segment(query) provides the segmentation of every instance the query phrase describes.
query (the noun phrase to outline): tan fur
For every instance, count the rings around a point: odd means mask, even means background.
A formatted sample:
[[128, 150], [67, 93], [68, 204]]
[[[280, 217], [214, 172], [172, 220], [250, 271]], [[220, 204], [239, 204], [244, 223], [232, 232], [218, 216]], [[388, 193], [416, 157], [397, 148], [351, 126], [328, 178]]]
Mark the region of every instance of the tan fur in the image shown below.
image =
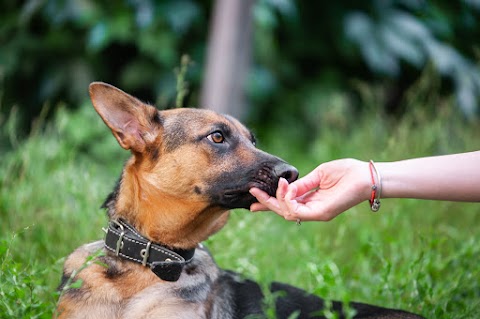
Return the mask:
[[[181, 157], [189, 158], [188, 150], [181, 149], [172, 154], [160, 154], [161, 160], [155, 166], [147, 157], [139, 163], [136, 157], [132, 158], [125, 166], [120, 195], [117, 206], [118, 217], [122, 217], [137, 227], [140, 232], [146, 235], [154, 241], [163, 243], [169, 246], [183, 248], [193, 248], [198, 243], [204, 240], [223, 226], [227, 220], [227, 212], [221, 209], [208, 207], [208, 202], [200, 198], [194, 199], [195, 195], [190, 192], [186, 194], [185, 190], [191, 190], [194, 184], [202, 187], [204, 183], [197, 167], [193, 167], [189, 170], [183, 170], [182, 175], [198, 176], [198, 181], [189, 181], [189, 184], [183, 184], [181, 178], [165, 181], [161, 185], [156, 182], [160, 180], [165, 180], [164, 176], [179, 176], [175, 170], [164, 164], [169, 161], [182, 161]], [[196, 163], [201, 167], [206, 167], [208, 163], [207, 159]]]

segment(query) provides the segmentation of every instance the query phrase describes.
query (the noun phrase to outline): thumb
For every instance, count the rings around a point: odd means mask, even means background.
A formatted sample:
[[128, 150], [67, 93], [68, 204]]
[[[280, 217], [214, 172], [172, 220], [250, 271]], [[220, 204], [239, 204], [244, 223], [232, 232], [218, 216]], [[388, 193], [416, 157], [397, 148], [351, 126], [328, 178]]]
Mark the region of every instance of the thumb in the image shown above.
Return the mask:
[[289, 188], [295, 186], [296, 190], [296, 196], [301, 196], [310, 191], [317, 188], [320, 184], [321, 174], [318, 168], [309, 173], [303, 177], [295, 181], [289, 185]]

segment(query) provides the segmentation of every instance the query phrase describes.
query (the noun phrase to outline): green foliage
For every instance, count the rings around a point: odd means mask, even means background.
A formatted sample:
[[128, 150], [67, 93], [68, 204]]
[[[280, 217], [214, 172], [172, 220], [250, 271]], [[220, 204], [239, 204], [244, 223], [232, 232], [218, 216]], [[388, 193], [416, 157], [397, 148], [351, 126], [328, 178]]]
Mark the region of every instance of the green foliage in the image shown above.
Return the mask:
[[[91, 106], [86, 105], [73, 114], [65, 109], [60, 109], [55, 118], [41, 134], [39, 130], [24, 142], [19, 144], [15, 151], [3, 154], [0, 160], [0, 213], [2, 221], [0, 228], [1, 233], [18, 230], [31, 225], [33, 231], [23, 232], [17, 236], [28, 243], [22, 250], [11, 252], [15, 258], [17, 253], [29, 255], [34, 259], [39, 259], [45, 262], [53, 262], [60, 251], [64, 256], [70, 250], [55, 246], [49, 247], [56, 252], [45, 250], [49, 242], [56, 243], [64, 241], [63, 232], [56, 227], [65, 227], [70, 235], [68, 241], [79, 243], [92, 236], [91, 229], [83, 229], [76, 226], [81, 220], [89, 220], [92, 227], [98, 230], [96, 239], [102, 236], [101, 228], [106, 218], [98, 209], [116, 180], [112, 178], [112, 172], [118, 174], [128, 153], [121, 150]], [[116, 159], [112, 166], [111, 157]], [[103, 183], [108, 187], [100, 187]], [[107, 153], [111, 158], [105, 156]]]
[[[44, 268], [40, 267], [37, 263], [29, 264], [15, 261], [10, 254], [11, 250], [17, 250], [20, 246], [15, 233], [9, 238], [3, 236], [0, 239], [0, 318], [50, 318], [52, 311], [52, 301], [55, 294], [48, 290], [49, 288], [45, 283], [45, 278], [46, 272], [52, 267]], [[29, 231], [28, 228], [23, 231]]]
[[[59, 289], [59, 295], [57, 300], [59, 300], [66, 291], [70, 289], [77, 289], [81, 288], [83, 284], [83, 280], [75, 277], [85, 269], [93, 264], [97, 264], [103, 267], [109, 267], [97, 259], [98, 257], [105, 256], [103, 249], [99, 249], [98, 251], [87, 257], [83, 264], [79, 268], [74, 270], [70, 275], [61, 289]], [[59, 314], [56, 308], [53, 315], [56, 319]], [[55, 306], [58, 307], [58, 302]]]
[[176, 107], [179, 108], [183, 106], [185, 97], [188, 93], [188, 83], [186, 80], [186, 75], [189, 67], [192, 63], [188, 55], [183, 55], [181, 59], [181, 66], [175, 69], [176, 79], [177, 84], [176, 87]]
[[[173, 71], [178, 62], [179, 52], [188, 52], [194, 61], [202, 61], [207, 23], [204, 11], [209, 9], [209, 5], [202, 5], [192, 0], [142, 1], [64, 1], [56, 0], [42, 1], [30, 0], [25, 2], [11, 1], [2, 2], [0, 37], [2, 48], [0, 52], [0, 91], [4, 92], [3, 98], [8, 106], [18, 104], [22, 126], [28, 125], [30, 120], [38, 115], [45, 101], [50, 101], [55, 105], [59, 102], [65, 102], [69, 105], [76, 105], [87, 98], [87, 87], [91, 81], [100, 80], [114, 84], [129, 92], [136, 93], [163, 108], [175, 101], [175, 76]], [[194, 69], [191, 76], [198, 84], [199, 70]]]
[[[256, 107], [251, 110], [251, 118], [256, 123], [288, 126], [291, 121], [305, 123], [302, 127], [296, 128], [301, 139], [308, 138], [309, 134], [318, 127], [318, 114], [328, 112], [330, 108], [329, 97], [340, 98], [358, 108], [363, 107], [364, 103], [359, 103], [355, 83], [359, 81], [377, 85], [383, 96], [380, 106], [389, 114], [401, 114], [405, 110], [400, 107], [406, 90], [418, 79], [426, 65], [431, 64], [440, 75], [441, 83], [440, 92], [446, 96], [455, 93], [456, 103], [451, 107], [460, 107], [466, 117], [475, 118], [479, 111], [477, 106], [480, 99], [480, 70], [477, 64], [480, 11], [475, 1], [411, 1], [407, 0], [322, 2], [302, 1], [289, 2], [262, 0], [255, 8], [255, 46], [256, 65], [249, 79], [249, 91]], [[429, 108], [430, 103], [415, 106], [421, 108]], [[342, 92], [339, 97], [339, 87]]]
[[[462, 43], [456, 42], [455, 28], [465, 29], [464, 19], [474, 24], [480, 13], [478, 5], [466, 2], [453, 15], [450, 11], [451, 5], [427, 4], [420, 1], [397, 0], [395, 1], [372, 1], [373, 14], [357, 11], [348, 14], [345, 19], [346, 34], [359, 49], [365, 61], [374, 72], [394, 77], [398, 77], [402, 71], [401, 63], [405, 62], [419, 69], [423, 68], [429, 60], [442, 76], [452, 81], [459, 106], [467, 116], [473, 116], [477, 110], [477, 103], [480, 98], [480, 71], [477, 65], [469, 59], [464, 57], [460, 50]], [[467, 45], [465, 49], [471, 53], [472, 48]], [[455, 41], [458, 48], [452, 46], [451, 41]], [[459, 14], [464, 20], [458, 21]]]

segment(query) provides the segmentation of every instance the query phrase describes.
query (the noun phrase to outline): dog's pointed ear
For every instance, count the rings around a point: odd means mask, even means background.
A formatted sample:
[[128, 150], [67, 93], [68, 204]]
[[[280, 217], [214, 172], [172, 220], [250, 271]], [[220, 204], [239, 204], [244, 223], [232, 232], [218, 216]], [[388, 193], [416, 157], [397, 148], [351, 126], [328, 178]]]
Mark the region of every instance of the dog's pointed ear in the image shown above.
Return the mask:
[[154, 107], [145, 104], [134, 97], [111, 85], [101, 82], [92, 82], [89, 87], [89, 92], [94, 107], [105, 123], [111, 130], [121, 147], [128, 150], [141, 153], [145, 151], [147, 144], [154, 141], [160, 128], [161, 120], [158, 110]]

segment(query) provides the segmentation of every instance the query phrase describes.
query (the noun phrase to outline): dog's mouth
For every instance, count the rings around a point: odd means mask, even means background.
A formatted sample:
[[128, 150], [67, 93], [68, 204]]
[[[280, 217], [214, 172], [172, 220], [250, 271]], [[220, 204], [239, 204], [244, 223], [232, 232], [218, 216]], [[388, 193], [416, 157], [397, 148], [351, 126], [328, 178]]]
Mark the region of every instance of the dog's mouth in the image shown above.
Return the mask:
[[249, 190], [254, 187], [262, 190], [271, 196], [275, 196], [278, 186], [278, 182], [281, 177], [285, 178], [288, 182], [292, 182], [296, 180], [298, 176], [298, 171], [293, 167], [287, 164], [282, 164], [282, 166], [279, 165], [270, 167], [266, 165], [252, 174], [253, 177], [242, 176], [237, 179], [239, 181], [234, 185], [228, 185], [223, 189], [219, 198], [221, 205], [229, 209], [238, 208], [249, 208], [251, 204], [257, 202], [257, 199], [249, 193]]
[[269, 186], [262, 183], [250, 183], [247, 187], [239, 189], [229, 189], [224, 191], [221, 202], [223, 206], [229, 209], [240, 208], [244, 208], [248, 209], [252, 203], [257, 202], [257, 199], [249, 193], [249, 190], [254, 187], [258, 188], [266, 192], [271, 196], [275, 196], [276, 191], [276, 187]]
[[[263, 182], [258, 182], [258, 181], [247, 184], [247, 186], [242, 188], [225, 190], [224, 195], [223, 193], [224, 198], [228, 200], [230, 199], [232, 200], [238, 197], [248, 196], [250, 194], [249, 191], [252, 188], [258, 188], [269, 194], [271, 196], [275, 196], [277, 188], [278, 181], [274, 184], [267, 184]], [[252, 198], [254, 199], [253, 195]]]

